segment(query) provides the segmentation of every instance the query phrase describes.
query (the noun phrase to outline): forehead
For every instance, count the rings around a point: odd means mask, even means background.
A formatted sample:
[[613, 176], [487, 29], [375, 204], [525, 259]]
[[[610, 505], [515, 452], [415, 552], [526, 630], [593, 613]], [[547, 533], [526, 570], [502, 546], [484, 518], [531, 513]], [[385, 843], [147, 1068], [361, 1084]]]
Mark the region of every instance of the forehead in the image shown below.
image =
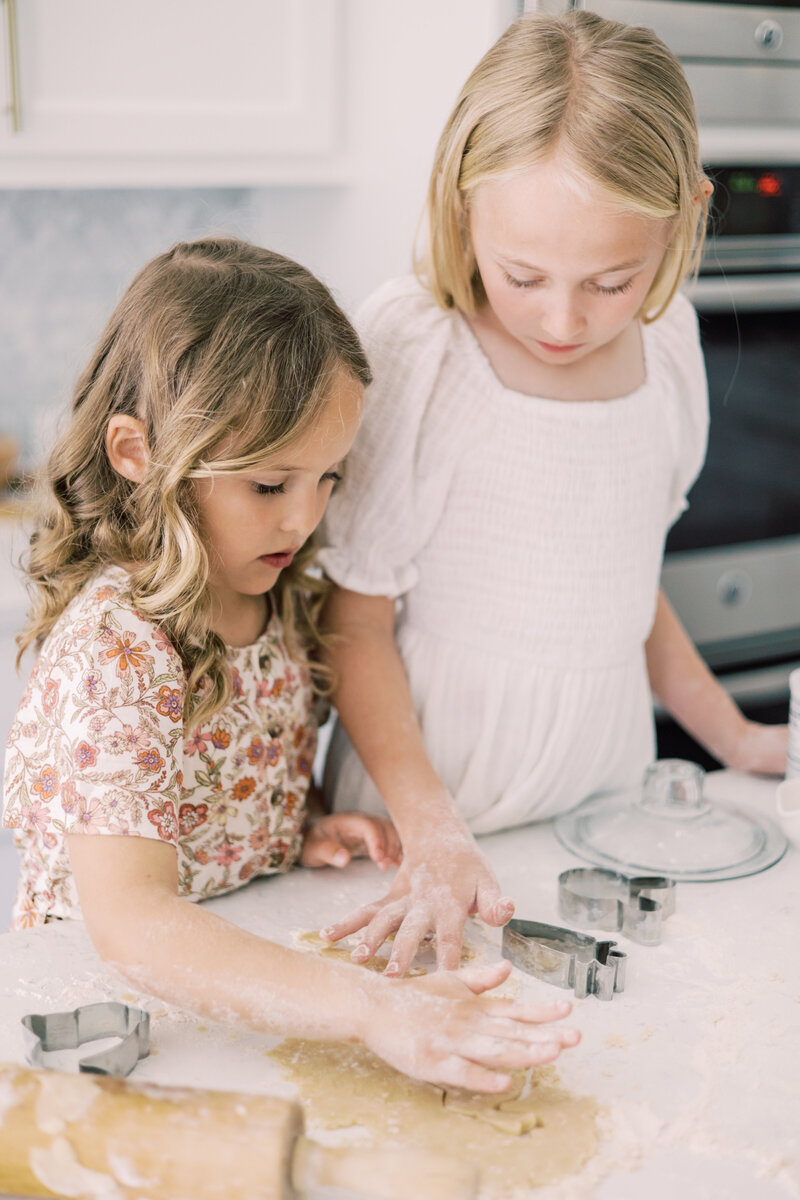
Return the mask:
[[319, 416], [315, 422], [275, 454], [266, 454], [263, 463], [274, 469], [282, 465], [296, 469], [323, 467], [329, 466], [343, 458], [350, 448], [362, 416], [364, 388], [350, 372], [340, 368], [331, 379]]
[[519, 172], [480, 184], [473, 194], [470, 207], [470, 224], [476, 254], [491, 253], [546, 269], [571, 265], [595, 271], [662, 249], [666, 222], [626, 209], [598, 185], [553, 159], [530, 166]]

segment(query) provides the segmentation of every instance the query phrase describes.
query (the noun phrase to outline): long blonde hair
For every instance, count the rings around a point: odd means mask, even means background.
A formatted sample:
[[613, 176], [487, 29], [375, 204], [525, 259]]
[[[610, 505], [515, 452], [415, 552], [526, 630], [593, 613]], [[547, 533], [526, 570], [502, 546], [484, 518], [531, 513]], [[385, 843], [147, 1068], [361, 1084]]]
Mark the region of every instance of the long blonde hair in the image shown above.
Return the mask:
[[[356, 333], [326, 287], [300, 265], [275, 253], [235, 239], [208, 239], [180, 244], [153, 260], [137, 275], [120, 301], [75, 389], [69, 426], [51, 453], [41, 481], [42, 505], [25, 563], [33, 599], [26, 626], [17, 640], [20, 658], [31, 642], [39, 647], [71, 600], [98, 568], [113, 563], [129, 565], [131, 593], [137, 608], [162, 628], [182, 660], [188, 678], [184, 720], [199, 724], [229, 701], [232, 686], [224, 641], [210, 629], [209, 561], [200, 534], [193, 479], [199, 474], [242, 471], [282, 448], [313, 425], [321, 412], [332, 375], [343, 367], [365, 386], [370, 380], [369, 367]], [[308, 659], [317, 686], [324, 684], [324, 668], [315, 660], [321, 639], [317, 620], [326, 586], [318, 574], [307, 571], [316, 550], [311, 539], [279, 578], [271, 593], [292, 653]], [[108, 421], [116, 413], [138, 418], [145, 426], [150, 462], [144, 482], [134, 484], [112, 469], [104, 446]]]
[[648, 322], [662, 315], [683, 279], [697, 268], [707, 221], [706, 178], [700, 165], [696, 116], [691, 92], [678, 61], [651, 30], [610, 21], [583, 9], [562, 15], [528, 14], [515, 21], [477, 65], [465, 84], [438, 143], [427, 199], [428, 249], [416, 269], [441, 306], [472, 313], [485, 299], [469, 235], [469, 200], [477, 185], [546, 160], [557, 152], [584, 178], [598, 185], [627, 210], [673, 222], [671, 241], [639, 315]]

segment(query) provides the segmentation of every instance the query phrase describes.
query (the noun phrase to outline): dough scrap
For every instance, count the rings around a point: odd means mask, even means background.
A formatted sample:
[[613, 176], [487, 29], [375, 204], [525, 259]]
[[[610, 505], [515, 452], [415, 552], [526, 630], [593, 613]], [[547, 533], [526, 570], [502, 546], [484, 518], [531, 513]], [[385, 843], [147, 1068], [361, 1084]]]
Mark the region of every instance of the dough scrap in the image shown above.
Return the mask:
[[374, 1144], [404, 1145], [473, 1161], [481, 1173], [480, 1200], [497, 1200], [574, 1175], [598, 1149], [596, 1122], [599, 1107], [593, 1098], [574, 1096], [561, 1086], [554, 1068], [547, 1066], [516, 1075], [511, 1090], [501, 1095], [485, 1096], [453, 1089], [449, 1091], [409, 1079], [358, 1044], [287, 1039], [268, 1054], [297, 1086], [310, 1128], [341, 1129], [358, 1126], [371, 1132]]

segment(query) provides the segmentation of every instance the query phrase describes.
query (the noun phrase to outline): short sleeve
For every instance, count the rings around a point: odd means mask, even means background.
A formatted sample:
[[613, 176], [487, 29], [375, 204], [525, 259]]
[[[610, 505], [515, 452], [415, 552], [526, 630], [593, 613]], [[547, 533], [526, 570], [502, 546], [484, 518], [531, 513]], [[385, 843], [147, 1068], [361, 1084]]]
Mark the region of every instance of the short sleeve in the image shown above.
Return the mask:
[[674, 453], [674, 467], [669, 502], [667, 526], [672, 526], [688, 506], [688, 494], [702, 468], [706, 456], [709, 422], [708, 392], [705, 365], [700, 342], [697, 315], [693, 306], [684, 294], [679, 292], [673, 299], [666, 313], [648, 329], [653, 338], [654, 370], [664, 389], [664, 413]]
[[172, 646], [149, 620], [124, 603], [112, 586], [89, 587], [82, 607], [63, 618], [38, 662], [10, 734], [5, 774], [6, 822], [47, 836], [77, 833], [145, 836], [177, 845], [179, 800], [183, 760], [183, 706], [186, 685], [182, 665]]
[[459, 386], [455, 345], [455, 315], [441, 310], [415, 278], [390, 281], [367, 301], [355, 318], [372, 370], [373, 382], [367, 390], [363, 421], [345, 465], [344, 479], [331, 498], [322, 531], [320, 561], [327, 574], [339, 585], [365, 594], [397, 597], [412, 589], [419, 576], [415, 558], [430, 536], [442, 510], [465, 418], [457, 412]]

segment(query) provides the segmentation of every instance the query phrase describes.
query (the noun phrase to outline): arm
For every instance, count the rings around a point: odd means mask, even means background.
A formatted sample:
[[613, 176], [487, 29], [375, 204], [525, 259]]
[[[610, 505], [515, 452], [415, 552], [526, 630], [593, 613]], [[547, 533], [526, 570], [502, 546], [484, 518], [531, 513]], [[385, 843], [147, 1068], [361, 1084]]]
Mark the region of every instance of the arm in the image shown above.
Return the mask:
[[69, 834], [67, 843], [86, 926], [100, 955], [141, 988], [199, 1014], [275, 1034], [361, 1040], [398, 1069], [428, 1081], [499, 1092], [511, 1082], [501, 1072], [552, 1060], [563, 1046], [575, 1044], [580, 1036], [571, 1030], [540, 1029], [537, 1022], [557, 1019], [569, 1010], [564, 1003], [539, 1009], [475, 995], [507, 977], [507, 964], [454, 976], [390, 982], [377, 975], [272, 944], [227, 922], [208, 910], [177, 896], [177, 857], [173, 846], [150, 839]]
[[785, 771], [788, 735], [786, 726], [766, 726], [747, 720], [713, 675], [695, 648], [663, 593], [659, 592], [655, 620], [646, 645], [647, 666], [652, 689], [673, 717], [699, 742], [724, 765], [741, 770], [783, 775]]
[[502, 925], [513, 915], [513, 902], [501, 896], [496, 880], [450, 796], [428, 760], [403, 665], [394, 638], [394, 601], [382, 596], [367, 596], [336, 588], [326, 608], [326, 626], [334, 636], [330, 659], [338, 684], [333, 698], [340, 718], [356, 750], [389, 809], [403, 844], [403, 864], [388, 895], [324, 931], [332, 941], [364, 928], [362, 939], [353, 956], [362, 961], [373, 955], [389, 934], [397, 930], [387, 972], [400, 975], [407, 969], [422, 938], [429, 932], [436, 933], [438, 964], [450, 970], [458, 965], [464, 922], [468, 913], [477, 911], [489, 924]]

